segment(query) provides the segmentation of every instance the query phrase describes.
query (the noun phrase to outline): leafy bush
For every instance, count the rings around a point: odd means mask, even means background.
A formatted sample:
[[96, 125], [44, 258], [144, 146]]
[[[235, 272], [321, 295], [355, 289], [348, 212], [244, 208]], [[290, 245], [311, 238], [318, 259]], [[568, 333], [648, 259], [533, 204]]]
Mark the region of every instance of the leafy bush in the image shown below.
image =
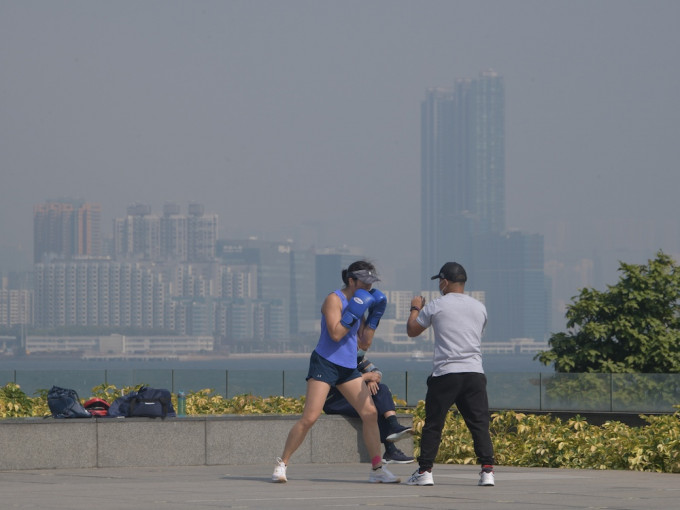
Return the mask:
[[[213, 415], [230, 414], [300, 414], [304, 406], [304, 397], [298, 399], [289, 397], [275, 396], [264, 398], [251, 395], [237, 395], [230, 399], [214, 394], [212, 390], [206, 389], [195, 392], [187, 393], [186, 404], [187, 415], [196, 415], [209, 414]], [[173, 404], [176, 405], [176, 399]]]
[[33, 402], [31, 398], [27, 397], [17, 384], [13, 383], [9, 383], [0, 389], [0, 417], [4, 418], [33, 416]]
[[[648, 424], [642, 427], [631, 427], [616, 421], [607, 422], [601, 426], [591, 425], [584, 418], [577, 416], [565, 422], [549, 415], [537, 415], [506, 411], [492, 414], [490, 430], [494, 446], [497, 464], [524, 467], [552, 467], [582, 469], [618, 469], [680, 473], [680, 410], [671, 415], [641, 416]], [[471, 436], [460, 414], [454, 410], [448, 414], [436, 462], [451, 464], [475, 464], [476, 460]], [[419, 454], [419, 437], [424, 423], [425, 409], [422, 400], [413, 411], [415, 429], [418, 434], [415, 439], [415, 454]]]

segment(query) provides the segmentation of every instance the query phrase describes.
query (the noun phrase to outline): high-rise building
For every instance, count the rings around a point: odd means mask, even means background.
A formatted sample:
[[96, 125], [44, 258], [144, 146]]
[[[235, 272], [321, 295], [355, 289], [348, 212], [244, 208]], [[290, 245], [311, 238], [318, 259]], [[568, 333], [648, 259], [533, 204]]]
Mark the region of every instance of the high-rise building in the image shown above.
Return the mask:
[[34, 263], [42, 262], [48, 259], [55, 259], [67, 260], [77, 256], [98, 257], [102, 255], [101, 220], [101, 205], [96, 203], [86, 203], [80, 200], [56, 200], [34, 206]]
[[215, 261], [216, 244], [218, 236], [218, 214], [206, 214], [202, 204], [190, 203], [188, 209], [188, 215], [181, 215], [179, 205], [172, 203], [164, 204], [162, 217], [152, 214], [151, 207], [145, 204], [134, 204], [128, 207], [126, 216], [114, 219], [114, 252], [117, 259], [133, 258], [141, 260], [202, 263]]
[[180, 205], [173, 203], [166, 203], [163, 209], [163, 215], [160, 220], [161, 233], [160, 237], [161, 241], [161, 256], [164, 260], [183, 261], [187, 260], [187, 250], [188, 246], [187, 237], [187, 217], [180, 214]]
[[490, 319], [487, 335], [496, 340], [524, 337], [542, 340], [547, 331], [547, 317], [545, 279], [543, 271], [543, 236], [506, 232], [505, 193], [505, 100], [503, 78], [494, 71], [483, 71], [476, 79], [460, 79], [450, 88], [435, 88], [428, 90], [421, 106], [421, 277], [423, 290], [431, 287], [430, 278], [444, 262], [455, 260], [467, 269], [470, 290], [484, 291]]
[[489, 321], [486, 330], [486, 337], [494, 341], [501, 341], [516, 338], [532, 338], [537, 341], [542, 341], [547, 331], [550, 306], [550, 295], [544, 271], [544, 240], [542, 235], [514, 231], [505, 233], [481, 236], [473, 241], [473, 262], [469, 265], [472, 269], [468, 273], [472, 288], [486, 291], [485, 302], [489, 315]]
[[469, 237], [505, 231], [505, 144], [504, 121], [504, 89], [503, 78], [493, 71], [485, 71], [476, 79], [457, 80], [454, 87], [429, 89], [421, 106], [421, 270], [423, 289], [428, 288], [433, 266], [437, 268], [454, 254], [461, 259], [469, 259], [471, 255]]
[[138, 203], [128, 206], [126, 216], [122, 218], [115, 218], [113, 223], [114, 233], [114, 251], [116, 258], [135, 258], [152, 261], [159, 260], [161, 252], [161, 219], [156, 215], [152, 214], [150, 205]]
[[169, 328], [164, 317], [169, 290], [160, 273], [154, 270], [152, 264], [134, 263], [121, 263], [99, 260], [82, 260], [82, 261], [43, 263], [36, 264], [34, 269], [35, 315], [35, 326], [42, 328], [51, 328], [67, 326], [114, 326], [148, 328]]
[[[292, 244], [287, 242], [271, 242], [254, 239], [245, 240], [220, 240], [217, 255], [228, 269], [228, 278], [223, 285], [223, 298], [233, 301], [233, 307], [245, 303], [255, 322], [254, 331], [262, 331], [261, 325], [266, 321], [271, 340], [287, 340], [295, 333], [299, 320], [298, 298], [294, 291], [300, 283], [296, 276], [296, 271], [302, 270], [301, 264], [297, 263]], [[252, 305], [247, 304], [250, 299], [258, 301]]]
[[187, 257], [189, 262], [210, 262], [215, 260], [216, 252], [216, 246], [218, 235], [218, 216], [215, 214], [205, 214], [203, 204], [191, 203], [189, 205], [187, 223]]

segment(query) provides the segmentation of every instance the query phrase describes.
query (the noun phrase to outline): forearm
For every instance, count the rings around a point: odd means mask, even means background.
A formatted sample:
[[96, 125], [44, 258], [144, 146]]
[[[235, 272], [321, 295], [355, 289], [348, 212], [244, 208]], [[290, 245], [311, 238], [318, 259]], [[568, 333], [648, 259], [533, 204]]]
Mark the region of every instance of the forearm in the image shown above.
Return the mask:
[[416, 310], [415, 312], [411, 312], [411, 316], [409, 318], [407, 322], [407, 335], [411, 338], [419, 336], [422, 332], [422, 327], [417, 322], [417, 316], [418, 312]]
[[375, 372], [367, 372], [362, 374], [362, 378], [366, 383], [370, 382], [374, 382], [379, 383], [381, 382], [382, 373], [378, 371], [373, 371]]
[[365, 350], [369, 350], [372, 344], [372, 341], [376, 330], [364, 326], [363, 324], [359, 331], [357, 341], [359, 349]]
[[412, 338], [420, 335], [425, 329], [424, 327], [420, 325], [417, 321], [418, 315], [425, 304], [425, 299], [421, 296], [417, 296], [412, 299], [411, 303], [410, 314], [407, 321], [407, 335]]

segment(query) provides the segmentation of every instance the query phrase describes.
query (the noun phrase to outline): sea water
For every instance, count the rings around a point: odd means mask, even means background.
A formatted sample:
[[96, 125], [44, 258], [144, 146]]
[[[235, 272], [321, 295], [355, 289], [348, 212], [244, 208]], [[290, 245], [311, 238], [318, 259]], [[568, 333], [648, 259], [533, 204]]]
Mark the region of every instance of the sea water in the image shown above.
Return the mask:
[[[306, 370], [309, 362], [309, 354], [290, 355], [286, 354], [278, 356], [274, 354], [266, 355], [250, 355], [245, 354], [226, 357], [205, 358], [197, 360], [84, 360], [77, 357], [67, 357], [49, 358], [41, 356], [20, 356], [0, 358], [0, 370], [104, 370], [178, 369], [199, 370], [205, 369], [266, 371], [273, 370]], [[545, 366], [533, 359], [534, 354], [488, 354], [483, 356], [484, 369], [486, 373], [503, 372], [552, 372], [553, 368]], [[424, 358], [414, 359], [408, 354], [400, 355], [378, 353], [369, 353], [368, 357], [384, 372], [394, 371], [429, 370], [432, 365], [432, 354], [425, 354]]]
[[[181, 390], [187, 392], [208, 389], [227, 397], [248, 393], [261, 396], [280, 395], [297, 397], [305, 393], [309, 355], [239, 355], [182, 361], [176, 360], [86, 360], [62, 357], [51, 359], [28, 356], [0, 359], [0, 385], [14, 381], [29, 395], [54, 385], [76, 389], [81, 397], [87, 397], [93, 388], [104, 383], [120, 388], [144, 384], [177, 392]], [[383, 380], [398, 397], [411, 403], [423, 398], [426, 390], [425, 382], [432, 368], [431, 354], [416, 358], [406, 355], [369, 353], [369, 357], [383, 373]], [[531, 354], [515, 355], [484, 355], [484, 366], [487, 374], [521, 378], [534, 377], [540, 372], [553, 371], [534, 360]]]

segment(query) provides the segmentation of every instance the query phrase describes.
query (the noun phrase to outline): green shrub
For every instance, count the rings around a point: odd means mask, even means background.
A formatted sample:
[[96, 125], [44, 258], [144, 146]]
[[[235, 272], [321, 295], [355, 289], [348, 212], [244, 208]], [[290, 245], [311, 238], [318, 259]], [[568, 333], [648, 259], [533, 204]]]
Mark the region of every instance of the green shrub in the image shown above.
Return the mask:
[[26, 417], [33, 416], [33, 400], [23, 392], [17, 384], [13, 383], [9, 383], [0, 389], [0, 418], [21, 417]]
[[[584, 418], [577, 416], [565, 422], [549, 415], [536, 415], [505, 411], [492, 414], [490, 428], [497, 464], [522, 467], [550, 467], [584, 469], [618, 469], [680, 473], [680, 410], [670, 415], [642, 416], [648, 425], [641, 427], [631, 427], [616, 421], [607, 422], [601, 426], [591, 425]], [[436, 462], [452, 464], [476, 464], [471, 436], [458, 412], [454, 410], [448, 414]], [[419, 453], [419, 439], [424, 422], [424, 402], [421, 401], [413, 411], [416, 434], [415, 441], [415, 454]]]

